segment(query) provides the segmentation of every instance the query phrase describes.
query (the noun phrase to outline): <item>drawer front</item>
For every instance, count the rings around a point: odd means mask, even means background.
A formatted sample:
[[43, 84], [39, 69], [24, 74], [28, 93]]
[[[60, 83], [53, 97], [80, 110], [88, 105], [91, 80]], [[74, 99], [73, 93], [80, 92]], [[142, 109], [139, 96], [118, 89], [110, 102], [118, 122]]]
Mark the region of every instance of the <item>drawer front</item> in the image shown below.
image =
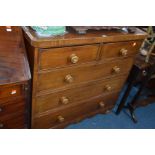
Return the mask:
[[89, 116], [89, 114], [96, 111], [104, 113], [108, 112], [108, 110], [111, 110], [114, 106], [116, 99], [117, 101], [118, 93], [114, 93], [105, 96], [101, 96], [84, 102], [70, 107], [68, 108], [64, 108], [61, 110], [57, 111], [33, 118], [33, 123], [32, 128], [50, 128], [54, 126], [66, 123], [70, 123], [75, 120], [79, 117], [85, 116]]
[[96, 82], [92, 82], [82, 87], [78, 87], [71, 89], [56, 92], [45, 95], [37, 96], [36, 99], [36, 103], [34, 107], [34, 112], [36, 115], [43, 112], [50, 110], [54, 108], [58, 108], [64, 106], [65, 106], [79, 102], [90, 99], [91, 98], [97, 96], [102, 95], [106, 93], [110, 93], [115, 91], [119, 91], [122, 87], [126, 78], [126, 76], [122, 76], [118, 78], [120, 79], [113, 79], [101, 80]]
[[16, 129], [20, 128], [18, 129], [22, 128], [25, 128], [25, 114], [24, 116], [23, 111], [19, 110], [21, 111], [17, 112], [14, 114], [9, 115], [4, 117], [0, 117], [0, 129]]
[[0, 99], [5, 98], [12, 97], [21, 96], [22, 94], [22, 86], [20, 85], [16, 85], [18, 86], [13, 86], [0, 88]]
[[92, 65], [88, 65], [77, 67], [72, 67], [63, 69], [59, 69], [51, 72], [43, 72], [39, 74], [38, 81], [38, 91], [40, 91], [50, 89], [54, 89], [64, 87], [69, 87], [78, 84], [91, 81], [94, 80], [101, 79], [103, 78], [116, 76], [124, 73], [128, 73], [133, 63], [133, 59], [131, 58], [127, 58], [129, 59], [126, 59], [115, 61], [103, 63], [98, 64], [96, 63]]
[[122, 58], [130, 56], [135, 54], [139, 52], [140, 47], [142, 43], [142, 41], [130, 41], [128, 42], [124, 42], [112, 43], [104, 44], [101, 51], [102, 55], [102, 59], [106, 59], [119, 58], [119, 57]]
[[97, 45], [87, 45], [83, 46], [79, 46], [67, 47], [60, 48], [44, 49], [40, 49], [39, 63], [40, 67], [39, 67], [42, 71], [42, 69], [46, 69], [58, 67], [61, 67], [69, 65], [79, 64], [88, 62], [96, 60], [97, 56], [97, 54], [99, 46]]
[[15, 113], [19, 111], [19, 109], [24, 112], [25, 110], [25, 106], [24, 99], [22, 98], [18, 99], [16, 99], [12, 101], [1, 104], [0, 105], [0, 118], [4, 116], [5, 116]]

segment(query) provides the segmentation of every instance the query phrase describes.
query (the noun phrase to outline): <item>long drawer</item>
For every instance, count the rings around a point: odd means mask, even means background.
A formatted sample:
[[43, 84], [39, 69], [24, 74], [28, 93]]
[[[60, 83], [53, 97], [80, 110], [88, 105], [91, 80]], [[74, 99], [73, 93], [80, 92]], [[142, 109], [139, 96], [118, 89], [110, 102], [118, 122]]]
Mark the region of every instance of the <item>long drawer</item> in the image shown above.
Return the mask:
[[40, 70], [44, 69], [48, 69], [58, 67], [70, 66], [71, 65], [84, 63], [94, 61], [96, 60], [99, 47], [99, 45], [97, 44], [93, 45], [89, 45], [79, 46], [66, 47], [60, 48], [42, 49], [40, 49], [39, 54], [39, 68]]
[[25, 121], [26, 123], [25, 118], [24, 112], [21, 108], [20, 110], [16, 111], [16, 113], [8, 115], [6, 115], [2, 117], [0, 117], [0, 129], [14, 129], [21, 128], [25, 128]]
[[37, 114], [50, 110], [54, 108], [57, 108], [68, 105], [68, 104], [72, 104], [86, 100], [95, 96], [97, 96], [102, 95], [106, 93], [110, 93], [115, 91], [119, 91], [122, 87], [126, 79], [126, 76], [121, 76], [118, 78], [108, 79], [104, 80], [100, 80], [95, 82], [91, 82], [86, 85], [81, 87], [77, 87], [70, 89], [53, 92], [51, 93], [49, 92], [45, 95], [37, 96], [36, 98], [36, 102], [34, 106], [34, 113]]
[[111, 77], [125, 73], [128, 73], [132, 65], [133, 61], [133, 59], [131, 58], [127, 58], [127, 59], [112, 61], [107, 62], [103, 63], [97, 63], [90, 65], [84, 65], [77, 67], [70, 67], [62, 69], [58, 69], [54, 71], [47, 72], [43, 72], [39, 73], [37, 85], [37, 91], [40, 91], [50, 89], [55, 89], [59, 88], [66, 87], [74, 86], [78, 84], [87, 82], [99, 79]]
[[0, 121], [2, 117], [5, 116], [15, 113], [16, 113], [20, 110], [24, 111], [23, 112], [24, 115], [25, 106], [24, 99], [25, 98], [20, 98], [22, 97], [18, 98], [17, 98], [13, 100], [11, 100], [2, 104], [1, 102], [0, 107]]
[[99, 112], [105, 113], [112, 109], [114, 107], [115, 103], [116, 100], [118, 96], [118, 92], [117, 92], [106, 95], [98, 96], [98, 97], [91, 99], [88, 100], [75, 105], [71, 105], [70, 107], [62, 108], [62, 109], [58, 111], [56, 110], [52, 112], [46, 113], [45, 113], [34, 118], [33, 117], [32, 124], [32, 128], [50, 128], [54, 126], [66, 124], [73, 121], [73, 122], [80, 117], [85, 116], [89, 116], [89, 114], [96, 111]]

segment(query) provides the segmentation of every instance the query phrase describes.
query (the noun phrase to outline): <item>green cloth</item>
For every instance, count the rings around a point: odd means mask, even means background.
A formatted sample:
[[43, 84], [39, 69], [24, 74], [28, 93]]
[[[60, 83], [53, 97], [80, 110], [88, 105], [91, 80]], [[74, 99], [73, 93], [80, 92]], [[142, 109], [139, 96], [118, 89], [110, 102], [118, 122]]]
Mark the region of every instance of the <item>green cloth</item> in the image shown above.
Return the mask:
[[66, 31], [65, 26], [32, 26], [32, 30], [33, 29], [36, 31], [38, 35], [43, 36], [48, 36], [63, 35]]

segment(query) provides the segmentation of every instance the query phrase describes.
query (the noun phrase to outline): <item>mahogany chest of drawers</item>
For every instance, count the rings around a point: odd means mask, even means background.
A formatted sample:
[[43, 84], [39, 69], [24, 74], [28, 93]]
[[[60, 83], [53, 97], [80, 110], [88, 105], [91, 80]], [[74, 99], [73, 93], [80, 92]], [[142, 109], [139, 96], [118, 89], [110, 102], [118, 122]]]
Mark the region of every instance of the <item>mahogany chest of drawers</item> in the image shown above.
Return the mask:
[[1, 26], [0, 29], [0, 129], [3, 128], [8, 129], [23, 128], [27, 128], [27, 110], [28, 93], [30, 76], [30, 72], [28, 63], [24, 46], [24, 42], [22, 34], [22, 29], [19, 27], [12, 27], [6, 28], [5, 26]]
[[138, 29], [137, 28], [135, 33], [126, 33], [119, 31], [108, 31], [104, 30], [98, 31], [88, 31], [88, 33], [84, 35], [77, 34], [76, 32], [71, 29], [68, 30], [68, 33], [63, 36], [59, 36], [51, 38], [43, 38], [39, 37], [28, 27], [23, 27], [26, 46], [31, 68], [33, 78], [32, 83], [32, 103], [31, 126], [33, 128], [62, 128], [71, 123], [74, 123], [86, 117], [89, 117], [98, 113], [108, 113], [114, 106], [120, 91], [125, 81], [132, 66], [135, 54], [138, 52], [142, 42], [146, 35], [145, 33]]

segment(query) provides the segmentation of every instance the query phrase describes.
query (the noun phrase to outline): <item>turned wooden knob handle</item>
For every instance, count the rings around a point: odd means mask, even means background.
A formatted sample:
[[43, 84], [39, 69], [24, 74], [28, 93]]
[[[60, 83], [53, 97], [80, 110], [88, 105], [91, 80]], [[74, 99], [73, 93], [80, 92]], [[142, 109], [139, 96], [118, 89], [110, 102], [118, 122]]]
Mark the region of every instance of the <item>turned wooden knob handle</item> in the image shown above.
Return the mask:
[[60, 123], [64, 122], [65, 119], [63, 118], [65, 117], [59, 116], [58, 115], [58, 120]]
[[73, 77], [70, 75], [66, 75], [65, 80], [67, 83], [72, 83], [73, 81]]
[[100, 103], [99, 101], [99, 105], [101, 108], [105, 107], [105, 104], [102, 100]]
[[4, 126], [1, 122], [0, 124], [0, 128], [3, 128]]
[[123, 49], [120, 50], [120, 55], [123, 56], [127, 56], [128, 52], [128, 50], [123, 48]]
[[114, 67], [112, 68], [114, 69], [112, 69], [114, 73], [119, 73], [120, 72], [120, 68], [116, 66]]
[[109, 85], [106, 85], [105, 88], [107, 91], [111, 91], [112, 89], [113, 88]]
[[60, 98], [61, 103], [64, 104], [68, 104], [69, 103], [69, 99], [63, 96], [63, 97]]
[[70, 61], [74, 64], [78, 62], [79, 61], [79, 57], [74, 54], [73, 53], [70, 57]]

